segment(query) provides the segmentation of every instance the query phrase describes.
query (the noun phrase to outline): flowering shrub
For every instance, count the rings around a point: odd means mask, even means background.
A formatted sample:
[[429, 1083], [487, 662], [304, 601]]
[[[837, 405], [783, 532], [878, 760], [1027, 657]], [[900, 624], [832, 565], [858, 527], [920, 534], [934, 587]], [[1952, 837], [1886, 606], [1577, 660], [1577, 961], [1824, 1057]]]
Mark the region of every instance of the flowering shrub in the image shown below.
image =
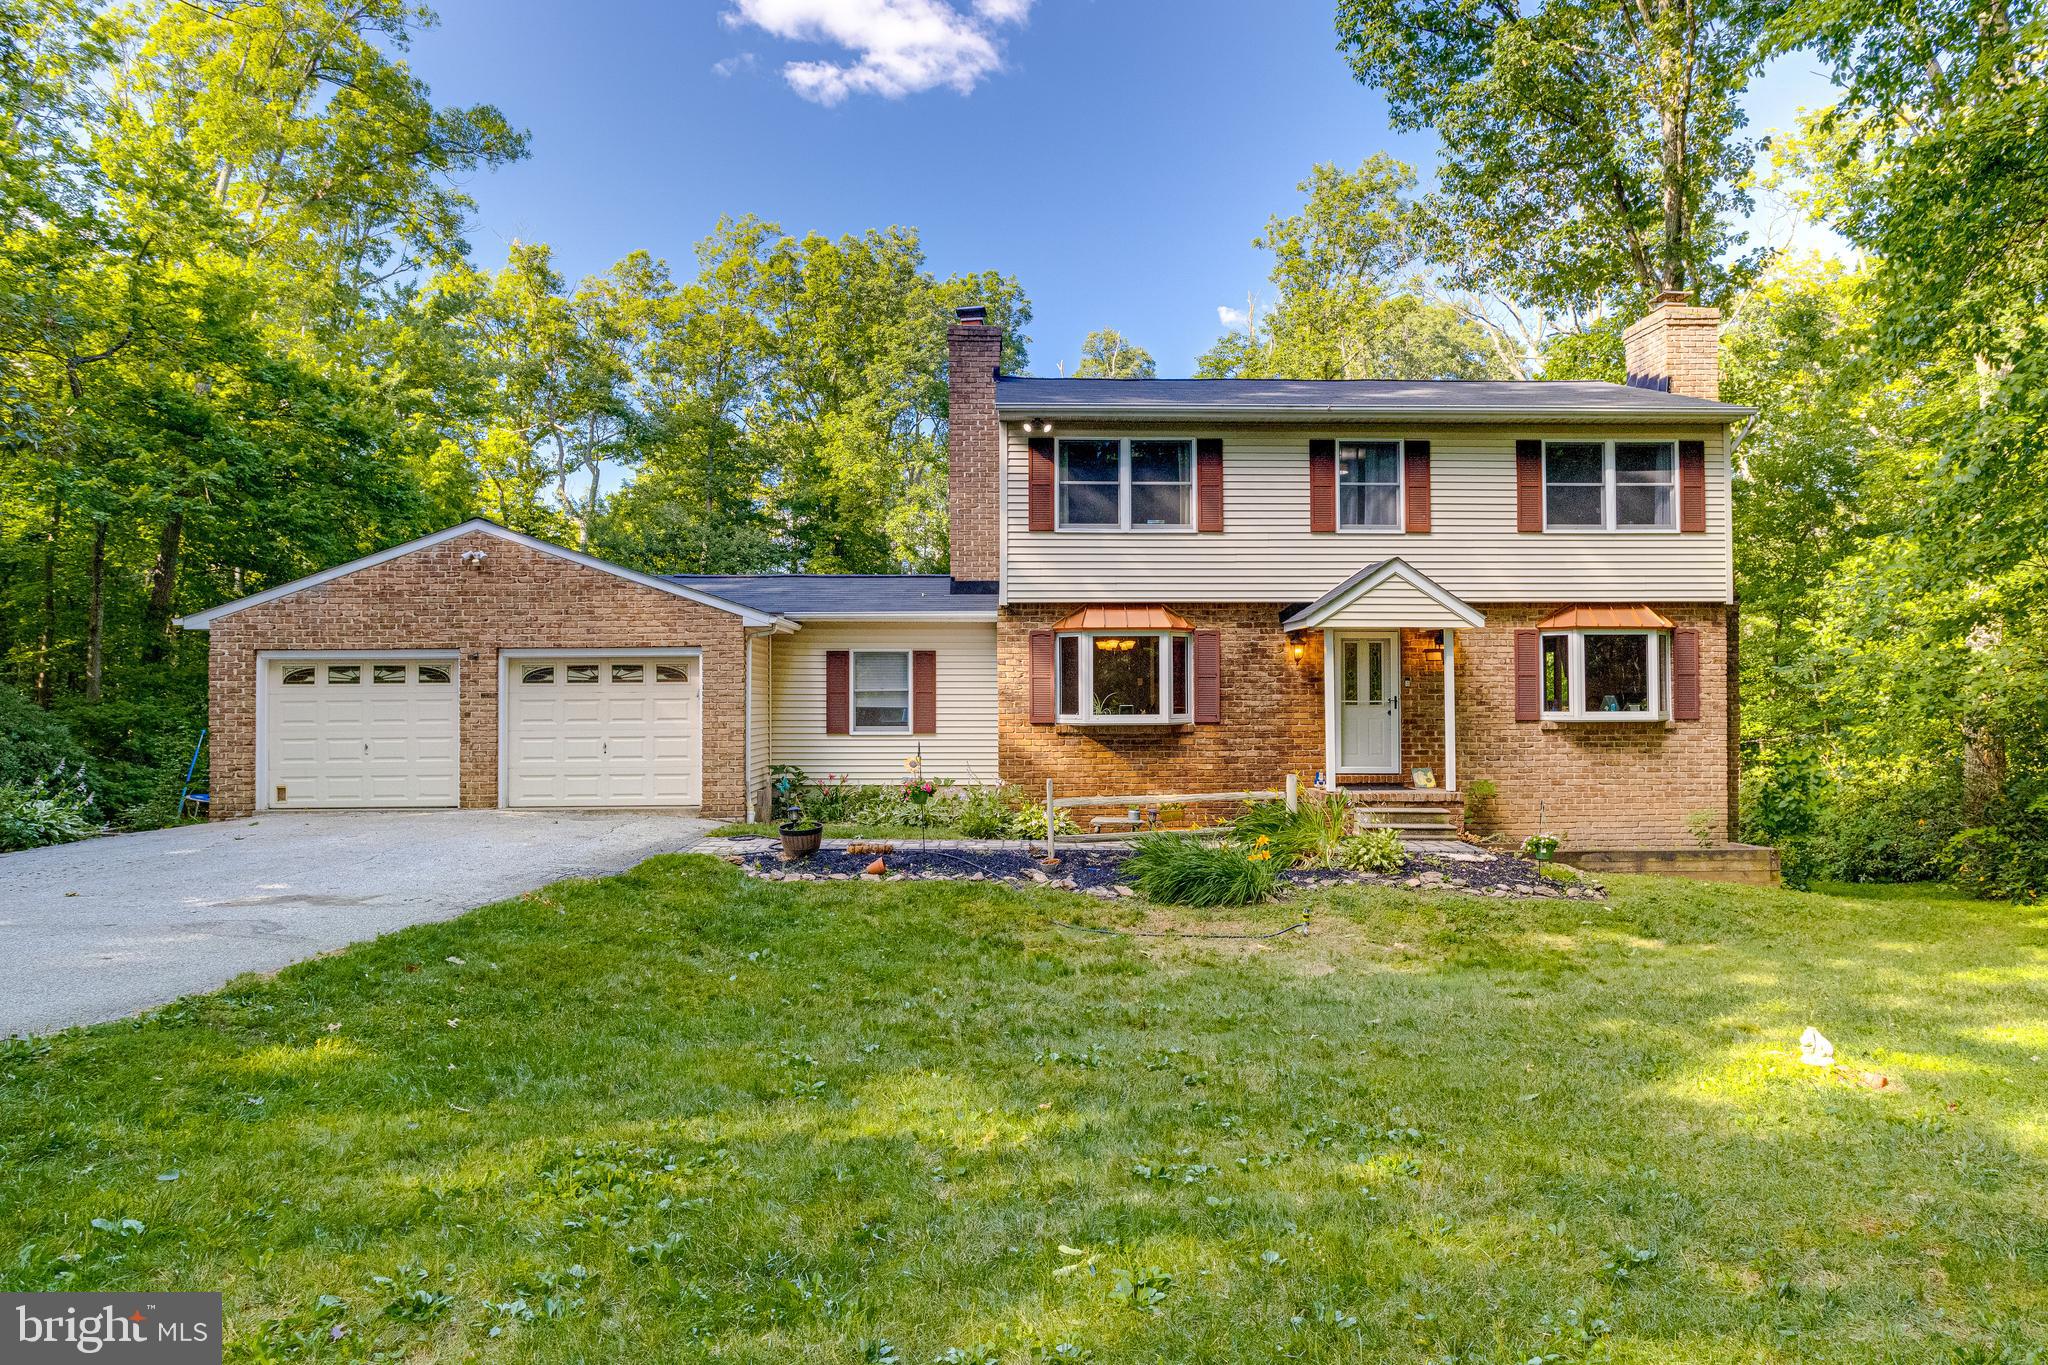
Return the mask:
[[1140, 892], [1155, 902], [1201, 908], [1246, 905], [1266, 899], [1273, 891], [1278, 877], [1270, 840], [1257, 835], [1247, 847], [1206, 843], [1184, 835], [1156, 834], [1141, 839], [1123, 869]]
[[104, 825], [94, 816], [92, 796], [81, 773], [60, 762], [48, 777], [22, 782], [0, 783], [0, 851], [12, 851], [87, 838], [102, 831]]
[[1524, 856], [1539, 862], [1549, 862], [1561, 845], [1561, 840], [1558, 836], [1548, 833], [1540, 833], [1529, 836], [1522, 846], [1521, 851]]

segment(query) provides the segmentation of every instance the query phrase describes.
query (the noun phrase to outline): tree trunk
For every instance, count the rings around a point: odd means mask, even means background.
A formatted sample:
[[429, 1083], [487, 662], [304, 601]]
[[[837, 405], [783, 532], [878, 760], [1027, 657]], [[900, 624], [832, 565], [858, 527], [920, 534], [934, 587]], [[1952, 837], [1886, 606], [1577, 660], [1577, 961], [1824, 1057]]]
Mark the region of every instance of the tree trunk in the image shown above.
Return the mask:
[[87, 651], [86, 699], [96, 703], [101, 695], [104, 628], [104, 588], [106, 553], [107, 523], [103, 517], [95, 520], [94, 537], [89, 572], [89, 613]]
[[145, 658], [153, 663], [167, 656], [171, 610], [174, 599], [183, 528], [183, 511], [172, 512], [160, 534], [158, 552], [149, 577], [150, 591], [145, 613]]
[[63, 493], [59, 491], [51, 503], [42, 568], [42, 585], [41, 622], [38, 641], [36, 670], [34, 682], [34, 701], [47, 710], [52, 703], [52, 653], [54, 645], [56, 600], [55, 596], [56, 556], [61, 533], [64, 509]]
[[1689, 78], [1686, 55], [1678, 45], [1685, 39], [1682, 31], [1661, 36], [1659, 96], [1662, 187], [1661, 202], [1663, 224], [1662, 259], [1659, 263], [1659, 292], [1679, 291], [1686, 288], [1687, 231], [1685, 189], [1688, 166], [1686, 113], [1689, 105]]

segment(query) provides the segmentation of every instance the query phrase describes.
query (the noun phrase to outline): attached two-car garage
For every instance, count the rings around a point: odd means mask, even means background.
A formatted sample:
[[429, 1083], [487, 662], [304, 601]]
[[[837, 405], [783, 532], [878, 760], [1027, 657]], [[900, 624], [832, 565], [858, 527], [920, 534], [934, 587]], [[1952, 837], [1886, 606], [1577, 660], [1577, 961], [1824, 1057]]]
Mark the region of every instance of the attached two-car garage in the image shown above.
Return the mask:
[[283, 809], [454, 807], [459, 802], [459, 661], [455, 656], [411, 657], [402, 652], [352, 657], [286, 657], [265, 659], [262, 704], [258, 707], [259, 750], [265, 761], [259, 781], [266, 807]]

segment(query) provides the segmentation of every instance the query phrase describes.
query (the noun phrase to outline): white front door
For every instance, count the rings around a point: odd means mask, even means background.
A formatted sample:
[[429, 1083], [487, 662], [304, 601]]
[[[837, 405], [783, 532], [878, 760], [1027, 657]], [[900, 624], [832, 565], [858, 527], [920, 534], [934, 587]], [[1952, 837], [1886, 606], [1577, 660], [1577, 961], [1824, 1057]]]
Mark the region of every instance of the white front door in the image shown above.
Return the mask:
[[1339, 771], [1345, 773], [1396, 773], [1399, 769], [1399, 638], [1391, 634], [1350, 635], [1336, 635], [1336, 695]]
[[266, 661], [262, 717], [264, 768], [258, 806], [267, 809], [453, 807], [458, 801], [459, 734], [457, 661], [451, 658], [425, 660], [369, 654], [359, 658], [280, 659]]
[[701, 798], [701, 676], [698, 656], [521, 657], [507, 662], [507, 806], [641, 807], [698, 805]]

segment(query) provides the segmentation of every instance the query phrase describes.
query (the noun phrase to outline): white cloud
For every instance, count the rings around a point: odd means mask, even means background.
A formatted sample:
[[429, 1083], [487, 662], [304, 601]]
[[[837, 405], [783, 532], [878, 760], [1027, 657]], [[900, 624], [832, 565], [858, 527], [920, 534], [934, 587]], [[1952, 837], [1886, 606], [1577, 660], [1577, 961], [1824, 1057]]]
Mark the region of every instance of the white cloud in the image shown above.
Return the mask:
[[966, 12], [945, 0], [737, 0], [723, 18], [729, 26], [751, 25], [785, 41], [826, 43], [846, 50], [852, 61], [806, 60], [784, 64], [783, 76], [800, 97], [829, 106], [861, 93], [896, 98], [943, 86], [964, 94], [1003, 65], [997, 28], [1025, 23], [1033, 0], [970, 0]]
[[752, 71], [758, 63], [755, 54], [750, 51], [744, 51], [714, 63], [711, 69], [714, 74], [722, 78], [728, 78], [740, 73]]
[[1217, 310], [1220, 325], [1227, 329], [1248, 328], [1250, 321], [1249, 312], [1224, 305], [1218, 305]]

